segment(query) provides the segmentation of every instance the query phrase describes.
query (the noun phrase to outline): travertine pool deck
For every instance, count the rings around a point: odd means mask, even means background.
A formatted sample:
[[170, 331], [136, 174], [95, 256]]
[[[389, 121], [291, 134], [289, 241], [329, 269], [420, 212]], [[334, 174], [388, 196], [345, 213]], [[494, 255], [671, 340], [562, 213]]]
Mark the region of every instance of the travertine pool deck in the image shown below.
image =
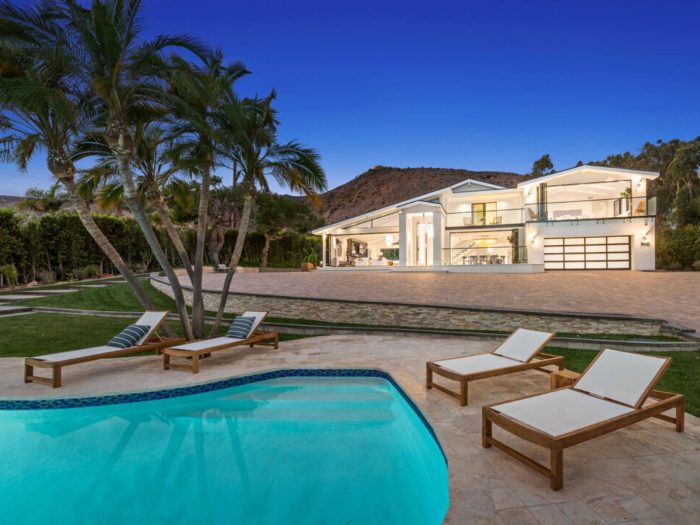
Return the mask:
[[[240, 273], [234, 277], [231, 288], [233, 292], [283, 296], [453, 306], [605, 314], [619, 314], [663, 319], [695, 329], [700, 335], [700, 272], [645, 272], [627, 271], [549, 272], [538, 274], [407, 273], [319, 270], [314, 272]], [[204, 275], [204, 289], [218, 291], [222, 289], [225, 273], [209, 273]], [[184, 283], [189, 284], [187, 277], [181, 277]]]
[[[326, 336], [283, 342], [279, 349], [239, 349], [218, 353], [203, 361], [199, 375], [178, 371], [163, 371], [160, 357], [150, 356], [104, 360], [66, 368], [63, 373], [64, 387], [57, 389], [22, 382], [23, 360], [19, 358], [0, 359], [0, 397], [63, 397], [179, 386], [277, 368], [372, 367], [387, 370], [417, 403], [434, 427], [449, 460], [451, 506], [446, 522], [456, 524], [569, 524], [600, 523], [695, 524], [700, 513], [700, 419], [687, 415], [686, 433], [676, 433], [670, 424], [649, 420], [567, 450], [564, 461], [565, 487], [559, 492], [550, 491], [546, 478], [523, 466], [498, 450], [481, 448], [481, 406], [548, 390], [547, 374], [532, 371], [476, 382], [470, 388], [470, 406], [462, 408], [452, 399], [424, 388], [425, 361], [459, 355], [468, 355], [492, 350], [495, 343], [451, 338], [441, 339], [399, 336]], [[544, 452], [518, 441], [512, 443], [524, 450], [538, 450], [540, 461], [546, 461]]]

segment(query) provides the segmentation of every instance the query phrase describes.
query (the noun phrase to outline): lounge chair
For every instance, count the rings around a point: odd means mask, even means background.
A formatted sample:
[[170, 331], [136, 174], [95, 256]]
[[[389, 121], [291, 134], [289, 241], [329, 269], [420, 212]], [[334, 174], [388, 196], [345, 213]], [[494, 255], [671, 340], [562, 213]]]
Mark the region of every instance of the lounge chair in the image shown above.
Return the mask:
[[[551, 489], [558, 490], [563, 487], [563, 450], [572, 446], [651, 417], [655, 417], [675, 424], [677, 433], [684, 430], [684, 399], [682, 395], [652, 390], [671, 362], [671, 358], [660, 358], [607, 349], [598, 355], [572, 386], [504, 403], [483, 407], [482, 444], [487, 448], [493, 445], [549, 478]], [[548, 468], [493, 437], [492, 428], [494, 424], [522, 439], [550, 449], [550, 464]], [[675, 418], [662, 413], [675, 408]], [[647, 403], [649, 397], [657, 401]]]
[[[128, 348], [119, 348], [107, 345], [51, 354], [42, 356], [25, 358], [24, 383], [35, 382], [48, 384], [56, 388], [61, 386], [61, 377], [62, 367], [106, 358], [117, 357], [152, 350], [159, 352], [164, 346], [181, 343], [186, 339], [171, 339], [158, 337], [156, 333], [158, 329], [168, 316], [168, 312], [146, 311], [135, 324], [149, 326], [148, 332], [138, 340], [137, 344]], [[34, 367], [52, 369], [52, 378], [47, 378], [34, 375]]]
[[[242, 313], [242, 317], [254, 317], [255, 319], [250, 329], [248, 336], [244, 338], [235, 338], [226, 336], [196, 341], [181, 345], [168, 347], [162, 350], [163, 358], [163, 367], [166, 371], [171, 368], [189, 370], [196, 375], [199, 371], [200, 358], [214, 352], [248, 344], [251, 348], [255, 345], [264, 346], [273, 346], [276, 350], [279, 346], [279, 335], [275, 332], [263, 332], [258, 329], [268, 312], [246, 312]], [[171, 364], [171, 357], [190, 358], [189, 364]]]
[[[472, 381], [533, 369], [549, 372], [544, 366], [555, 365], [560, 369], [564, 368], [563, 357], [540, 353], [541, 351], [555, 335], [551, 333], [523, 329], [517, 329], [492, 353], [480, 354], [472, 356], [453, 358], [426, 363], [426, 389], [434, 388], [459, 400], [461, 406], [466, 406], [468, 402], [468, 384]], [[433, 374], [459, 382], [461, 387], [458, 393], [433, 381]]]

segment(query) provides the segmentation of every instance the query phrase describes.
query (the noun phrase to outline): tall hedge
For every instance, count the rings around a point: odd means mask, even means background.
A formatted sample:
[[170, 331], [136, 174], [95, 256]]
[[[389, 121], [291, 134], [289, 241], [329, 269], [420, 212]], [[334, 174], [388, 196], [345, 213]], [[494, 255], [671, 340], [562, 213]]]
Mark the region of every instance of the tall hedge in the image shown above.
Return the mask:
[[[700, 225], [685, 225], [675, 228], [664, 227], [657, 230], [656, 237], [656, 248], [657, 268], [662, 269], [692, 269], [695, 262], [700, 260]], [[696, 268], [700, 265], [696, 264]]]
[[[114, 269], [83, 227], [77, 215], [71, 212], [62, 212], [44, 215], [39, 218], [26, 218], [7, 208], [0, 208], [0, 265], [13, 264], [18, 270], [20, 284], [51, 275], [60, 280], [72, 278], [87, 266], [98, 266], [104, 273], [115, 273]], [[157, 264], [136, 222], [132, 219], [108, 215], [94, 215], [97, 223], [130, 267], [139, 272], [159, 269]], [[272, 242], [270, 253], [270, 266], [285, 267], [297, 267], [308, 254], [309, 250], [320, 253], [320, 240], [312, 235], [290, 234]], [[246, 265], [258, 265], [264, 240], [261, 234], [252, 233], [247, 236], [242, 262]], [[159, 237], [168, 257], [175, 266], [179, 266], [179, 259], [165, 231], [157, 230]], [[196, 233], [193, 229], [183, 229], [182, 234], [183, 241], [191, 256], [194, 256]], [[231, 231], [226, 234], [226, 241], [222, 252], [223, 260], [227, 260], [233, 249], [237, 232]]]

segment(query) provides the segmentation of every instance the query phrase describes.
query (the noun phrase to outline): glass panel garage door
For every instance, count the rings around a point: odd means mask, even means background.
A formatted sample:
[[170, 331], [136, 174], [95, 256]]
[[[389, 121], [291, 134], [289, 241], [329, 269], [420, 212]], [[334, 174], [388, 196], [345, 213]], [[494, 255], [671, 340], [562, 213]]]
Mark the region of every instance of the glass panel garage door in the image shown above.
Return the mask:
[[585, 270], [630, 269], [630, 236], [609, 236], [605, 237], [580, 237], [544, 238], [544, 264], [545, 270]]

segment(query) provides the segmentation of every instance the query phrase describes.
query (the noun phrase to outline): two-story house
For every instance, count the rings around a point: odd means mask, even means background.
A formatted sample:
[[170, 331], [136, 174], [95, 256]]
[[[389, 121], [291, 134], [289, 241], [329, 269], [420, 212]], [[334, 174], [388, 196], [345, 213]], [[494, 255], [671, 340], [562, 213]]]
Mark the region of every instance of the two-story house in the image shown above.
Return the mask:
[[655, 198], [647, 197], [647, 182], [658, 177], [658, 173], [584, 165], [542, 177], [526, 180], [511, 188], [497, 186], [472, 179], [314, 230], [323, 240], [323, 269], [363, 268], [369, 270], [495, 272], [533, 273], [548, 270], [655, 270]]

